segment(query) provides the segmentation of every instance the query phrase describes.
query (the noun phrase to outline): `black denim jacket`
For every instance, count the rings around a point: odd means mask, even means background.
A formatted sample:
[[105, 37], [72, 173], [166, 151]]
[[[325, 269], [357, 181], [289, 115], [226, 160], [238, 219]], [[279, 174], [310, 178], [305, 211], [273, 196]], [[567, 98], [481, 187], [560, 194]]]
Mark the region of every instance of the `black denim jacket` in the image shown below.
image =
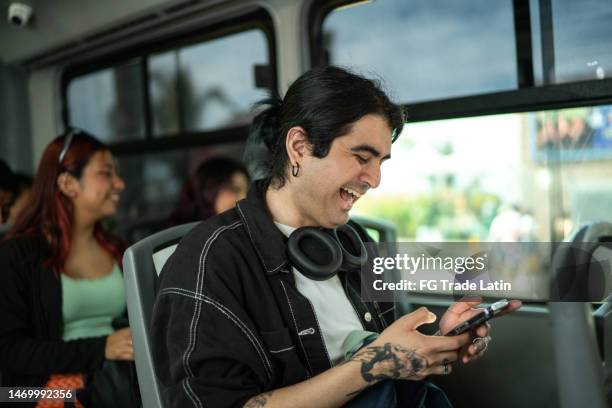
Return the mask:
[[[240, 201], [235, 208], [201, 223], [183, 239], [161, 272], [158, 298], [154, 308], [151, 331], [153, 356], [165, 404], [169, 407], [240, 407], [251, 397], [265, 391], [295, 384], [330, 368], [331, 364], [314, 310], [309, 300], [298, 292], [286, 255], [286, 239], [274, 224], [266, 206], [264, 198], [267, 182], [263, 180], [253, 184], [245, 200]], [[360, 273], [355, 271], [339, 275], [345, 291], [366, 330], [381, 332], [393, 318], [392, 304], [363, 303], [360, 299]]]

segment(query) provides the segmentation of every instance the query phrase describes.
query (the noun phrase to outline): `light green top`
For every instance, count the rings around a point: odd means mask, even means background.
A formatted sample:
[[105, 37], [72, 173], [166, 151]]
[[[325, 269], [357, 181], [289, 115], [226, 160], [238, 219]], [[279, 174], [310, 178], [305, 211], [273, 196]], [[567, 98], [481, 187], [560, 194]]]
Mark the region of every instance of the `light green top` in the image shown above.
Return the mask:
[[110, 274], [94, 279], [77, 279], [61, 274], [62, 296], [62, 309], [64, 325], [63, 340], [70, 340], [108, 335], [114, 331], [111, 325], [113, 319], [122, 315], [125, 311], [126, 306], [124, 282], [121, 272], [117, 264], [115, 264]]

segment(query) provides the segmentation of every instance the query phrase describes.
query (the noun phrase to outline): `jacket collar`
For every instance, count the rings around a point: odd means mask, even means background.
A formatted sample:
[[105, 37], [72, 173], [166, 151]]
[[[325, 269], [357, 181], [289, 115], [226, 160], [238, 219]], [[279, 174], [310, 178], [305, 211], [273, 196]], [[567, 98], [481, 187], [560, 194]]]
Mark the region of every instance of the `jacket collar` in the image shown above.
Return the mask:
[[267, 274], [274, 274], [280, 271], [287, 272], [289, 271], [286, 253], [286, 239], [279, 229], [275, 225], [272, 218], [265, 201], [265, 194], [269, 183], [269, 179], [255, 180], [251, 185], [245, 199], [238, 202], [236, 206], [238, 212], [247, 230], [250, 239], [265, 269]]

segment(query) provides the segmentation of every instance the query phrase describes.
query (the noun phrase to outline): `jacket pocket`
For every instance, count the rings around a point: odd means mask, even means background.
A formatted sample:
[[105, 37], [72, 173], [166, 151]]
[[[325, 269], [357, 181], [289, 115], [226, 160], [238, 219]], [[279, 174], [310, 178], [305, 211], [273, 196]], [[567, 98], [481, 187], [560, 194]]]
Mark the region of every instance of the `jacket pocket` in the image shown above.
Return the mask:
[[300, 360], [297, 353], [296, 346], [293, 341], [287, 328], [282, 328], [273, 331], [261, 332], [262, 337], [271, 356], [277, 376], [281, 381], [281, 386], [291, 385], [302, 381], [308, 378], [308, 374], [304, 365]]

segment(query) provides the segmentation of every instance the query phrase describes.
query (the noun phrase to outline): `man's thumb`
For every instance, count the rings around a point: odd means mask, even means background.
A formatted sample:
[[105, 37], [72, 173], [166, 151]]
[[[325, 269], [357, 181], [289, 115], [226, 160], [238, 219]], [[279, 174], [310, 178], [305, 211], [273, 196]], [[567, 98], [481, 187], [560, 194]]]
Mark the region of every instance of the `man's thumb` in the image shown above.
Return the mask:
[[406, 325], [409, 330], [414, 330], [423, 324], [433, 323], [437, 318], [435, 314], [431, 312], [425, 307], [422, 307], [411, 313], [406, 316]]

